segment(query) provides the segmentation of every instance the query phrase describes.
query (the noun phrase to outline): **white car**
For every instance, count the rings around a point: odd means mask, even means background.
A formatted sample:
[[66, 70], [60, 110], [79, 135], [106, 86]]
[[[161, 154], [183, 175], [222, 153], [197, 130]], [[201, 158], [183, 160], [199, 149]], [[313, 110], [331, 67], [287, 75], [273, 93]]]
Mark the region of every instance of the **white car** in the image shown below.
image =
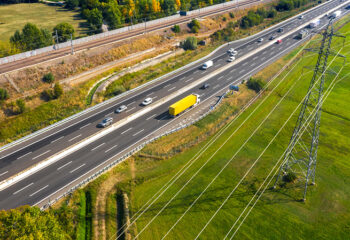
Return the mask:
[[226, 61], [231, 62], [232, 62], [236, 59], [234, 58], [236, 57], [232, 56]]
[[258, 42], [262, 42], [263, 40], [263, 38], [259, 38], [258, 41]]
[[232, 49], [234, 48], [230, 48], [228, 51], [228, 53], [230, 53], [236, 50]]
[[230, 54], [231, 58], [233, 56], [236, 56], [238, 52], [236, 51], [232, 51]]
[[152, 98], [146, 98], [142, 103], [142, 105], [146, 106], [152, 103]]
[[115, 113], [120, 113], [126, 110], [127, 108], [127, 106], [123, 105], [121, 106], [115, 110]]

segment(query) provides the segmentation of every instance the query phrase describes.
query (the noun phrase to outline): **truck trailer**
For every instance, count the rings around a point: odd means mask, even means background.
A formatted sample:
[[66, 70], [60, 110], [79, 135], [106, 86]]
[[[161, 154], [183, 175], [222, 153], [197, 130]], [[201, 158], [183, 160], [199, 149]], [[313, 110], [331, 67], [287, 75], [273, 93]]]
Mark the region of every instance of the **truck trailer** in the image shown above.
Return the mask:
[[200, 102], [200, 99], [198, 94], [192, 94], [188, 96], [171, 105], [169, 108], [169, 114], [174, 117], [179, 115], [181, 113], [187, 109], [196, 105]]
[[317, 20], [312, 21], [309, 26], [311, 28], [316, 28], [320, 23], [320, 19], [315, 19]]

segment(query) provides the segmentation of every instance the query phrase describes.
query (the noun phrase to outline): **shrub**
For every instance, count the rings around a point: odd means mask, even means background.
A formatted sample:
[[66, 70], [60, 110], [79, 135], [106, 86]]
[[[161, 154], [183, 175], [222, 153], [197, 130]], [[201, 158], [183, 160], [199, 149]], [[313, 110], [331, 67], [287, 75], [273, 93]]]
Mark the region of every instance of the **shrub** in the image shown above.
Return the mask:
[[189, 37], [184, 41], [183, 45], [183, 49], [186, 50], [193, 50], [197, 48], [197, 38], [195, 37]]
[[255, 90], [253, 91], [258, 92], [263, 88], [265, 84], [264, 83], [261, 79], [250, 78], [247, 83], [247, 87], [250, 89]]
[[272, 10], [268, 11], [267, 16], [267, 18], [272, 18], [276, 17], [277, 13], [278, 12], [274, 9], [270, 9]]
[[288, 172], [287, 174], [283, 176], [283, 181], [288, 182], [290, 183], [295, 181], [297, 178], [296, 174], [292, 172]]
[[222, 20], [225, 21], [228, 19], [225, 17], [223, 17]]
[[45, 101], [49, 101], [55, 98], [54, 93], [52, 89], [46, 89], [48, 90], [44, 90], [41, 94], [41, 98], [45, 100]]
[[5, 100], [9, 98], [9, 96], [7, 90], [5, 89], [0, 88], [0, 100]]
[[234, 13], [230, 12], [229, 15], [231, 18], [234, 18], [234, 16], [235, 18]]
[[199, 28], [197, 26], [193, 26], [195, 27], [192, 27], [191, 32], [194, 33], [198, 33], [199, 32]]
[[54, 91], [54, 96], [55, 98], [59, 98], [63, 93], [63, 89], [61, 85], [58, 83], [56, 83], [54, 87], [53, 93]]
[[173, 26], [172, 30], [174, 33], [179, 33], [181, 30], [179, 25], [174, 25], [174, 28]]
[[50, 72], [46, 74], [43, 76], [43, 81], [47, 83], [51, 83], [55, 80], [54, 75]]
[[18, 108], [18, 112], [19, 114], [23, 113], [26, 109], [25, 103], [23, 99], [18, 99], [16, 102], [16, 104]]

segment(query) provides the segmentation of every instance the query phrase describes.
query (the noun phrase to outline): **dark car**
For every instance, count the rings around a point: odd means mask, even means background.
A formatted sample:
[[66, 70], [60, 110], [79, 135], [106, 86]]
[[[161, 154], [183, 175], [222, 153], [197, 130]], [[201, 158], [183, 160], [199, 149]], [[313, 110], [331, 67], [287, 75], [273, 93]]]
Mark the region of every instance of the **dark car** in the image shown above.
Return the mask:
[[96, 126], [102, 128], [103, 128], [108, 126], [112, 124], [113, 120], [113, 118], [109, 117], [107, 118], [106, 118]]
[[273, 35], [270, 37], [270, 40], [274, 40], [276, 37], [277, 36]]
[[211, 86], [207, 83], [206, 83], [200, 88], [202, 89], [206, 89], [210, 87]]
[[285, 31], [284, 30], [283, 28], [279, 28], [278, 31], [279, 32], [281, 33]]

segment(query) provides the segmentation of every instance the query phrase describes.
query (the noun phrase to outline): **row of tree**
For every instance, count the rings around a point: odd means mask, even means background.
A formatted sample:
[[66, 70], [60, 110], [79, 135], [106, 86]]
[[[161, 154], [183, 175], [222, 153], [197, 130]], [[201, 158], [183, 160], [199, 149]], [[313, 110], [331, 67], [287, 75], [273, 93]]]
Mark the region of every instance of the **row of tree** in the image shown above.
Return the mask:
[[108, 26], [110, 30], [123, 26], [124, 23], [133, 24], [158, 18], [175, 14], [178, 10], [192, 10], [224, 2], [225, 0], [136, 0], [67, 0], [66, 3], [66, 7], [73, 10], [79, 8], [83, 17], [87, 20], [91, 28], [95, 31], [99, 31], [104, 21]]
[[279, 11], [288, 11], [292, 10], [296, 8], [298, 8], [307, 4], [310, 2], [314, 1], [315, 2], [317, 0], [280, 0], [278, 4], [276, 5], [276, 9]]
[[55, 26], [52, 32], [47, 29], [39, 28], [34, 24], [30, 23], [27, 23], [20, 32], [18, 29], [10, 39], [10, 43], [11, 43], [13, 47], [22, 51], [27, 51], [40, 48], [47, 46], [52, 45], [57, 37], [59, 42], [64, 42], [68, 40], [72, 35], [73, 39], [75, 31], [72, 25], [68, 23], [61, 23]]

